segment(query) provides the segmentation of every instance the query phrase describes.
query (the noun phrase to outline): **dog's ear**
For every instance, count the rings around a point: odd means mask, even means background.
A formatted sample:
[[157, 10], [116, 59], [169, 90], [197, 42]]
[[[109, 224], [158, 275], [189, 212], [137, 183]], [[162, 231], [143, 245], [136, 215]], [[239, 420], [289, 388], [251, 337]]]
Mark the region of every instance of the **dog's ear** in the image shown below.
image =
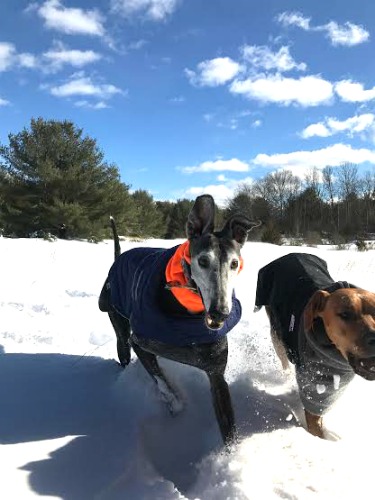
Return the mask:
[[210, 195], [202, 195], [197, 197], [190, 213], [189, 213], [186, 225], [186, 235], [189, 240], [202, 235], [212, 233], [214, 229], [215, 207], [214, 198]]
[[249, 219], [246, 216], [239, 214], [230, 217], [223, 228], [221, 232], [225, 236], [237, 241], [242, 247], [246, 241], [248, 233], [254, 228], [262, 225], [261, 221], [254, 222]]
[[313, 295], [305, 308], [304, 313], [304, 329], [306, 333], [312, 329], [314, 319], [324, 310], [327, 300], [330, 295], [327, 291], [317, 290]]

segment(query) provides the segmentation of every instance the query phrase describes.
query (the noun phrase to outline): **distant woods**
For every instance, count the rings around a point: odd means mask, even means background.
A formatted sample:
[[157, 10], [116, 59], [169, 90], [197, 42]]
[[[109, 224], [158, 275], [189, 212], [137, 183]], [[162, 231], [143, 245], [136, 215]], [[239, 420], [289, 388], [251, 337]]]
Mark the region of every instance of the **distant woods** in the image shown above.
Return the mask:
[[[185, 222], [193, 202], [184, 198], [175, 202], [157, 201], [145, 190], [131, 191], [131, 186], [121, 181], [118, 167], [105, 161], [104, 154], [97, 145], [96, 140], [84, 135], [82, 130], [69, 121], [44, 120], [40, 118], [31, 120], [30, 127], [10, 136], [8, 145], [0, 145], [0, 228], [4, 235], [20, 237], [41, 236], [56, 236], [62, 238], [86, 238], [96, 241], [109, 236], [109, 214], [115, 218], [120, 234], [134, 238], [183, 238], [185, 234]], [[356, 165], [346, 163], [339, 167], [327, 167], [321, 172], [314, 168], [301, 179], [286, 170], [276, 171], [251, 184], [240, 185], [223, 208], [217, 209], [217, 224], [233, 213], [240, 212], [264, 222], [262, 230], [253, 233], [250, 237], [279, 244], [282, 235], [302, 239], [312, 244], [320, 242], [322, 238], [337, 243], [375, 233], [375, 177], [373, 172], [360, 176]]]

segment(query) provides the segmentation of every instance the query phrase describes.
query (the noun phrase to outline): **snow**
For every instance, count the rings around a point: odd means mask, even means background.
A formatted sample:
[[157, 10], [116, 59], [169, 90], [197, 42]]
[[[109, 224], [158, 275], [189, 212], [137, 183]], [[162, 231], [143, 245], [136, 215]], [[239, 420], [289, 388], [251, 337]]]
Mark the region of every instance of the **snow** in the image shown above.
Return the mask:
[[[324, 420], [332, 439], [324, 441], [309, 435], [301, 425], [301, 411], [292, 370], [283, 374], [271, 346], [265, 311], [253, 312], [257, 274], [260, 267], [292, 250], [314, 253], [327, 260], [332, 277], [375, 291], [371, 270], [375, 270], [375, 252], [337, 251], [331, 248], [281, 247], [259, 243], [247, 243], [243, 250], [245, 266], [238, 278], [236, 292], [243, 305], [243, 319], [229, 336], [229, 358], [226, 376], [229, 383], [241, 441], [228, 453], [224, 451], [211, 403], [208, 382], [199, 370], [164, 360], [160, 361], [183, 401], [183, 410], [171, 416], [156, 387], [134, 355], [131, 364], [123, 371], [116, 362], [116, 340], [107, 316], [97, 309], [97, 299], [113, 257], [113, 244], [109, 240], [96, 245], [84, 242], [0, 238], [0, 313], [0, 459], [1, 467], [0, 498], [8, 500], [26, 500], [41, 496], [48, 499], [84, 500], [103, 499], [156, 500], [198, 499], [202, 500], [283, 499], [346, 499], [371, 495], [373, 490], [372, 464], [365, 451], [374, 448], [375, 384], [357, 377]], [[177, 241], [150, 240], [146, 242], [122, 242], [122, 251], [135, 246], [173, 246]]]

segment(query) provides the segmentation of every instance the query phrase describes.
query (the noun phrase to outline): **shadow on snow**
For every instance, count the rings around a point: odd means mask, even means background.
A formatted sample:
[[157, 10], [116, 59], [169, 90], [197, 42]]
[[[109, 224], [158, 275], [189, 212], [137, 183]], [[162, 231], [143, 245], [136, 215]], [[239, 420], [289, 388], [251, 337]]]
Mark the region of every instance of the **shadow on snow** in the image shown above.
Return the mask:
[[[125, 494], [135, 500], [147, 498], [147, 490], [141, 492], [147, 472], [161, 481], [168, 481], [187, 496], [199, 473], [199, 462], [213, 451], [220, 452], [222, 444], [212, 407], [208, 381], [204, 372], [165, 360], [160, 361], [169, 377], [178, 388], [185, 402], [185, 409], [173, 418], [159, 399], [154, 384], [137, 360], [123, 370], [112, 360], [105, 360], [100, 358], [53, 354], [6, 354], [0, 351], [0, 444], [9, 444], [75, 436], [69, 443], [50, 453], [49, 458], [25, 464], [22, 469], [30, 472], [29, 480], [32, 489], [40, 495], [53, 495], [69, 500], [83, 500], [97, 498], [119, 498]], [[249, 377], [242, 377], [230, 385], [240, 437], [292, 426], [297, 424], [287, 420], [291, 395], [273, 396], [253, 386]]]

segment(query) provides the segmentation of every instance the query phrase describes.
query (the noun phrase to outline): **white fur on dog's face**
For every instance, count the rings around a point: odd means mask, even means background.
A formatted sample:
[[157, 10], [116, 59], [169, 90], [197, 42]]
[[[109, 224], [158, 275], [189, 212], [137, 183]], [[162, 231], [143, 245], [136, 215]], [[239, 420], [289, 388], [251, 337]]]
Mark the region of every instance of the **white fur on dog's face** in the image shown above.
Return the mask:
[[195, 249], [193, 244], [191, 250], [191, 274], [200, 292], [206, 312], [206, 322], [207, 326], [213, 329], [221, 328], [225, 319], [230, 313], [232, 306], [232, 298], [236, 276], [238, 275], [240, 267], [240, 262], [239, 245], [235, 242], [228, 240], [223, 241], [213, 235], [209, 235], [205, 239], [204, 243], [200, 242], [199, 248]]

